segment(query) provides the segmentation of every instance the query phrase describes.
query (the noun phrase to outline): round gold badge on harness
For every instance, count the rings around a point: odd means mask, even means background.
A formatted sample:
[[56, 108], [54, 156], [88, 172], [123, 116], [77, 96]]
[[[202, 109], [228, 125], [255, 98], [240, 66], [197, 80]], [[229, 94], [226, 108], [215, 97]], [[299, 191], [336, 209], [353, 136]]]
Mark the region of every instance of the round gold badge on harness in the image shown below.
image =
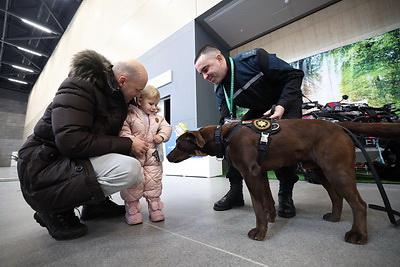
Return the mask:
[[253, 121], [253, 123], [254, 127], [255, 127], [259, 130], [263, 131], [269, 128], [270, 128], [271, 124], [272, 123], [268, 120], [264, 119], [257, 119]]

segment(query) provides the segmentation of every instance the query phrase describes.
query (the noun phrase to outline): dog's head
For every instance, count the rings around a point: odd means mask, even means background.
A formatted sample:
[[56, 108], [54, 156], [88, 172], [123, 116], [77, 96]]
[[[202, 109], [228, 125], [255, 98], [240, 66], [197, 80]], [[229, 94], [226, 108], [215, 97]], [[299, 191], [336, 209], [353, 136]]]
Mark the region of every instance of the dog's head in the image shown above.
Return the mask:
[[206, 142], [200, 132], [201, 131], [190, 131], [181, 135], [176, 141], [176, 146], [167, 156], [168, 161], [175, 163], [177, 163], [187, 159], [193, 156], [203, 156], [208, 155], [200, 150], [205, 146]]

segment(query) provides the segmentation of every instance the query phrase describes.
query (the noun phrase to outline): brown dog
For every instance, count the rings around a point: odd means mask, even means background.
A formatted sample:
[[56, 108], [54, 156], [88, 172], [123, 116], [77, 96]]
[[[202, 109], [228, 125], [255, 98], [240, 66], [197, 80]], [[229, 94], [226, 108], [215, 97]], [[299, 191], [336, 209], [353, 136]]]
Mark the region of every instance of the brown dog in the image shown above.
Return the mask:
[[[355, 148], [352, 140], [338, 124], [343, 126], [355, 133], [362, 133], [371, 136], [390, 138], [400, 138], [400, 123], [362, 123], [344, 122], [336, 123], [320, 120], [309, 120], [293, 119], [291, 120], [279, 120], [280, 132], [270, 136], [268, 148], [261, 164], [257, 163], [260, 134], [247, 127], [240, 128], [231, 138], [225, 153], [235, 168], [239, 170], [243, 177], [250, 193], [256, 217], [256, 227], [247, 233], [250, 238], [256, 240], [263, 240], [266, 235], [268, 222], [274, 222], [276, 215], [273, 198], [265, 174], [267, 170], [275, 170], [283, 166], [289, 166], [302, 162], [303, 166], [315, 168], [320, 181], [329, 194], [332, 204], [332, 211], [322, 216], [325, 220], [335, 222], [340, 221], [344, 197], [351, 207], [353, 215], [353, 224], [351, 230], [346, 233], [345, 240], [350, 243], [357, 244], [367, 244], [366, 204], [362, 199], [356, 187], [355, 170]], [[214, 137], [216, 125], [210, 125], [195, 131], [190, 131], [183, 134], [177, 139], [175, 148], [168, 154], [167, 159], [171, 162], [177, 163], [196, 155], [208, 155], [215, 156], [217, 152]], [[223, 124], [221, 132], [222, 137], [226, 138], [239, 122]]]

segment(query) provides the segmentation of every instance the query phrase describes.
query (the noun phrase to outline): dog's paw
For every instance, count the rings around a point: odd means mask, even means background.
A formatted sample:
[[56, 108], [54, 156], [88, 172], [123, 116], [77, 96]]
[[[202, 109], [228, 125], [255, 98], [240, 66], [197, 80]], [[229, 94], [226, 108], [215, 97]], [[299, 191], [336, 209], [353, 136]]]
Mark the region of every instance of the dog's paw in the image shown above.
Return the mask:
[[350, 243], [353, 244], [363, 245], [367, 243], [368, 241], [368, 239], [367, 234], [362, 234], [358, 232], [352, 231], [350, 231], [346, 233], [345, 237], [345, 241]]
[[339, 222], [341, 218], [341, 216], [340, 215], [336, 215], [332, 213], [326, 213], [323, 217], [324, 220], [332, 222]]
[[256, 228], [251, 229], [248, 233], [248, 237], [253, 240], [262, 241], [265, 239], [266, 234], [267, 230], [266, 229], [261, 231]]
[[268, 214], [268, 222], [270, 223], [274, 223], [276, 218], [276, 212], [274, 208], [274, 211], [269, 213]]

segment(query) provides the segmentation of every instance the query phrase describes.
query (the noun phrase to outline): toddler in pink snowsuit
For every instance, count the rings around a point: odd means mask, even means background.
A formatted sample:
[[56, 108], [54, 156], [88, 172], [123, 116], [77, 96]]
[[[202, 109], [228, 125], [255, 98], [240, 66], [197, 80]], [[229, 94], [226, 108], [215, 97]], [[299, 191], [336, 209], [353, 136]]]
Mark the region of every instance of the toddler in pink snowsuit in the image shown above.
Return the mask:
[[125, 203], [126, 214], [125, 215], [125, 220], [127, 224], [132, 225], [139, 224], [143, 222], [142, 214], [140, 213], [141, 209], [140, 198], [144, 197], [148, 204], [150, 220], [154, 222], [162, 221], [165, 219], [162, 210], [164, 205], [160, 198], [162, 191], [162, 160], [159, 155], [157, 147], [162, 145], [161, 143], [169, 140], [172, 132], [172, 128], [164, 118], [156, 114], [158, 110], [157, 105], [160, 99], [160, 94], [157, 88], [148, 84], [142, 91], [137, 101], [137, 106], [130, 105], [128, 109], [128, 114], [123, 127], [119, 135], [125, 137], [135, 137], [143, 139], [149, 143], [149, 148], [147, 152], [137, 158], [141, 163], [144, 179], [143, 183], [134, 185], [127, 189], [121, 191], [121, 196]]

